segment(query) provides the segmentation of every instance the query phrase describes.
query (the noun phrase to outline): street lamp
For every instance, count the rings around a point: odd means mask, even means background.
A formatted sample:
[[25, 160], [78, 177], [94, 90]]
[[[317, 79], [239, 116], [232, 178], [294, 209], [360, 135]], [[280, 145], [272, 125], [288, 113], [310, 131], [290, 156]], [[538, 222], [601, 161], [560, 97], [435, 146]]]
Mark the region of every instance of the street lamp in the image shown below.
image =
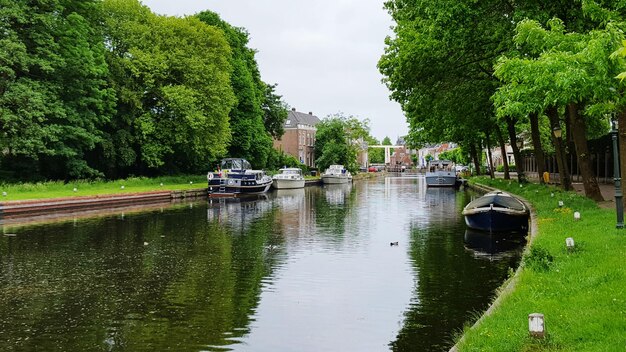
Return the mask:
[[617, 219], [616, 228], [620, 229], [624, 228], [624, 212], [622, 198], [620, 167], [619, 156], [618, 141], [618, 137], [617, 122], [615, 118], [611, 118], [611, 131], [613, 146], [614, 173], [615, 195], [616, 211]]
[[562, 130], [561, 130], [560, 126], [557, 126], [553, 128], [553, 132], [555, 137], [557, 138], [561, 138], [562, 134]]
[[524, 142], [522, 138], [517, 138], [515, 143], [518, 149], [519, 159], [520, 165], [516, 165], [516, 169], [518, 174], [518, 182], [521, 184], [526, 182], [525, 176], [523, 170], [523, 162], [521, 152]]

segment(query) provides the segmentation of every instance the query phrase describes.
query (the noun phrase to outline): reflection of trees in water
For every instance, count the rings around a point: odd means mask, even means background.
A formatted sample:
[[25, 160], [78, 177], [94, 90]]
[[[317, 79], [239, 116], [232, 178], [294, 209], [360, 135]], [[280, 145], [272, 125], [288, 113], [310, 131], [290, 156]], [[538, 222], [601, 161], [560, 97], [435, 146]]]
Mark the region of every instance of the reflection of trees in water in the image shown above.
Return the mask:
[[[394, 351], [439, 351], [448, 349], [453, 343], [451, 332], [460, 330], [464, 323], [472, 319], [475, 313], [484, 310], [495, 290], [505, 278], [510, 267], [516, 267], [519, 260], [519, 255], [504, 257], [500, 260], [488, 261], [475, 260], [474, 256], [455, 242], [463, 241], [465, 226], [461, 218], [449, 220], [442, 217], [426, 225], [413, 223], [411, 231], [410, 255], [416, 275], [415, 295], [405, 315], [403, 326], [396, 339], [390, 345]], [[451, 203], [446, 206], [447, 198], [437, 201], [427, 195], [428, 204], [435, 204], [450, 213], [460, 211], [457, 206]], [[481, 280], [467, 280], [475, 277]]]
[[19, 237], [1, 239], [0, 244], [0, 334], [6, 345], [16, 349], [69, 350], [196, 350], [201, 346], [225, 346], [248, 332], [251, 314], [258, 304], [262, 279], [273, 269], [267, 266], [267, 252], [264, 247], [276, 216], [271, 207], [258, 211], [239, 204], [239, 210], [231, 209], [229, 217], [242, 220], [229, 224], [207, 221], [205, 207], [155, 214], [146, 214], [118, 219], [101, 219], [80, 223], [75, 227], [70, 223], [19, 229]]

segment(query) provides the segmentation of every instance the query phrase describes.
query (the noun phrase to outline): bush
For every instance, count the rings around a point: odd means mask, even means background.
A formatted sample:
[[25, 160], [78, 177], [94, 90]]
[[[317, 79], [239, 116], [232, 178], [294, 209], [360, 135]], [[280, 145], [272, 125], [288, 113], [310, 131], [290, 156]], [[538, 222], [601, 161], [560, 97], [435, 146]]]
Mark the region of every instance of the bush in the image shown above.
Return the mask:
[[280, 151], [272, 149], [268, 158], [267, 168], [271, 170], [277, 170], [284, 167], [293, 167], [302, 169], [305, 174], [309, 171], [307, 166], [299, 162], [296, 158], [291, 155], [284, 153], [284, 151]]
[[529, 252], [525, 256], [523, 261], [525, 266], [535, 271], [548, 271], [554, 259], [554, 258], [547, 250], [542, 247], [536, 245], [531, 247]]
[[[501, 172], [505, 171], [504, 170], [504, 165], [500, 165], [496, 167], [496, 171]], [[510, 171], [515, 170], [515, 164], [509, 164], [509, 169]]]

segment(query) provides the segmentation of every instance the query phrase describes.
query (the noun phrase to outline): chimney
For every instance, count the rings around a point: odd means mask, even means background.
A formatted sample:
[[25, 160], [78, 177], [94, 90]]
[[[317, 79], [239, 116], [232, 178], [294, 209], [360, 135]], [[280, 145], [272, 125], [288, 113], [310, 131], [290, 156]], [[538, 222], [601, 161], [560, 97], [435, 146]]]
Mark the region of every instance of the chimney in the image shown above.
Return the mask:
[[296, 111], [296, 108], [294, 108], [290, 109], [294, 112]]
[[313, 113], [311, 112], [307, 113], [310, 115], [313, 115]]

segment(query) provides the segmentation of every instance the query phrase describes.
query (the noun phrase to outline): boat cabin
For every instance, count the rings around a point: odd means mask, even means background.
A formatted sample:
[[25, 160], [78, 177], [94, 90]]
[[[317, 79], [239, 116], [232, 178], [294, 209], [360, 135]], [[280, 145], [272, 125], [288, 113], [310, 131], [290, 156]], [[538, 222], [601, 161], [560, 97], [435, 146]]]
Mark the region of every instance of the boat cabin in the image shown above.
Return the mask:
[[428, 172], [447, 171], [455, 171], [455, 166], [454, 162], [447, 160], [431, 160], [428, 165]]
[[239, 158], [226, 158], [221, 160], [220, 169], [222, 170], [239, 171], [243, 171], [247, 170], [252, 169], [252, 167], [250, 163], [245, 159]]

